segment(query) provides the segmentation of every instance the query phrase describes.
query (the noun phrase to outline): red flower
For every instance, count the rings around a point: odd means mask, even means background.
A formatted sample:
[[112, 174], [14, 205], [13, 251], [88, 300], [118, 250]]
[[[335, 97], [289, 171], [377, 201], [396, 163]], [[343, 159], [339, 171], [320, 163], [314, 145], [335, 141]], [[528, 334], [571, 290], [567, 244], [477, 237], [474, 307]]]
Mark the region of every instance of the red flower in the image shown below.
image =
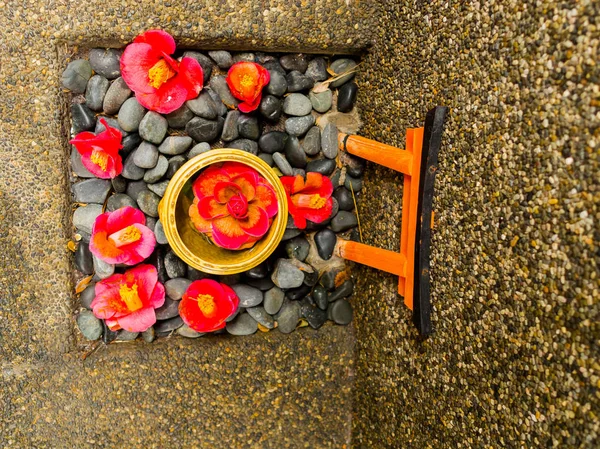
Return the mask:
[[243, 101], [238, 106], [240, 111], [247, 113], [256, 110], [260, 104], [262, 89], [270, 82], [270, 76], [268, 70], [258, 64], [251, 62], [238, 62], [229, 69], [226, 81], [234, 97]]
[[105, 262], [112, 264], [119, 264], [134, 265], [141, 262], [152, 254], [156, 244], [154, 233], [145, 225], [146, 219], [142, 211], [126, 206], [112, 212], [107, 212], [100, 215], [95, 219], [89, 246], [92, 253]]
[[239, 299], [235, 292], [228, 285], [207, 279], [203, 279], [192, 282], [184, 294], [179, 305], [179, 313], [183, 321], [191, 328], [198, 332], [212, 332], [223, 328], [226, 324], [225, 320], [231, 316], [238, 309]]
[[129, 270], [122, 274], [115, 274], [96, 283], [95, 288], [96, 295], [91, 304], [95, 316], [106, 321], [107, 326], [112, 330], [124, 329], [130, 332], [143, 332], [152, 326], [156, 321], [155, 309], [161, 307], [165, 300], [165, 290], [162, 284], [158, 282], [157, 269], [151, 265], [144, 264]]
[[179, 62], [169, 56], [175, 52], [176, 45], [172, 36], [161, 30], [149, 30], [135, 38], [133, 43], [127, 46], [120, 60], [122, 78], [133, 92], [141, 105], [150, 110], [165, 114], [172, 112], [182, 106], [185, 101], [196, 98], [203, 87], [203, 71], [199, 63], [193, 58], [185, 57]]
[[119, 150], [123, 147], [121, 143], [122, 139], [122, 133], [117, 129], [109, 126], [104, 118], [100, 118], [100, 122], [104, 125], [105, 130], [96, 135], [90, 132], [82, 132], [69, 142], [76, 147], [82, 158], [82, 163], [88, 170], [98, 178], [107, 179], [116, 177], [121, 173], [123, 168], [121, 156], [119, 154]]
[[198, 231], [202, 232], [208, 235], [216, 245], [228, 249], [242, 249], [250, 247], [267, 233], [271, 224], [272, 218], [278, 212], [278, 202], [274, 191], [267, 181], [259, 175], [257, 171], [242, 164], [234, 162], [227, 162], [221, 165], [213, 165], [204, 170], [194, 182], [193, 187], [195, 199], [189, 210], [189, 214]]
[[332, 202], [331, 195], [333, 191], [333, 186], [330, 179], [327, 177], [315, 172], [309, 172], [306, 176], [306, 182], [301, 175], [293, 176], [286, 176], [280, 178], [287, 195], [289, 212], [292, 216], [295, 225], [300, 229], [306, 228], [307, 220], [317, 223], [323, 222], [331, 215], [332, 209]]

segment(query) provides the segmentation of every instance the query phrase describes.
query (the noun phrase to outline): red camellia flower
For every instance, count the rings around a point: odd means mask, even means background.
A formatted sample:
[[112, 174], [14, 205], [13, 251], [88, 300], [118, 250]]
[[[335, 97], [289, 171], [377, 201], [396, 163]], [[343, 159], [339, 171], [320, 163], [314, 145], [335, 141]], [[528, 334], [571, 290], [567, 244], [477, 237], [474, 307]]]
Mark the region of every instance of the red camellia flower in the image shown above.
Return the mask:
[[141, 105], [150, 110], [165, 114], [172, 112], [182, 106], [185, 101], [196, 98], [203, 87], [203, 71], [199, 63], [193, 58], [185, 57], [179, 62], [171, 57], [176, 48], [175, 42], [172, 36], [161, 30], [149, 30], [135, 38], [133, 43], [127, 46], [120, 60], [122, 78], [133, 92]]
[[70, 142], [78, 151], [81, 155], [83, 165], [94, 175], [99, 178], [106, 179], [114, 178], [121, 173], [123, 168], [122, 161], [119, 151], [122, 147], [122, 133], [117, 129], [109, 126], [105, 119], [101, 118], [100, 121], [106, 129], [96, 135], [90, 132], [82, 132], [78, 134]]
[[238, 309], [239, 299], [234, 290], [225, 284], [207, 279], [204, 279], [192, 282], [184, 294], [179, 305], [179, 313], [182, 319], [189, 327], [198, 332], [212, 332], [223, 328], [226, 324], [225, 320], [231, 316]]
[[106, 279], [100, 281], [95, 284], [95, 297], [91, 304], [94, 314], [97, 318], [104, 319], [108, 327], [112, 330], [124, 329], [130, 332], [143, 332], [152, 326], [156, 321], [155, 309], [161, 307], [165, 300], [165, 290], [163, 285], [158, 282], [158, 276], [156, 268], [151, 265], [143, 264], [129, 270], [122, 274], [115, 274]]
[[156, 244], [154, 233], [145, 224], [146, 220], [143, 212], [129, 206], [125, 206], [112, 212], [107, 212], [100, 215], [95, 219], [89, 246], [91, 252], [103, 261], [112, 264], [119, 264], [134, 265], [141, 262], [152, 254]]
[[286, 176], [280, 178], [287, 195], [289, 211], [294, 221], [294, 224], [300, 229], [306, 228], [307, 220], [317, 223], [323, 222], [331, 215], [332, 209], [332, 200], [331, 195], [333, 191], [333, 186], [329, 178], [316, 172], [309, 172], [306, 176], [306, 182], [301, 175], [293, 176]]
[[262, 89], [270, 82], [270, 76], [268, 70], [258, 64], [251, 62], [238, 62], [229, 69], [226, 81], [234, 97], [243, 101], [238, 106], [240, 111], [247, 113], [256, 110], [260, 104]]
[[268, 232], [272, 219], [278, 210], [278, 202], [274, 191], [267, 181], [259, 175], [257, 171], [243, 164], [232, 162], [227, 162], [221, 165], [217, 164], [207, 167], [194, 182], [193, 187], [195, 199], [189, 210], [189, 214], [198, 231], [207, 234], [216, 245], [228, 249], [242, 249], [250, 247]]

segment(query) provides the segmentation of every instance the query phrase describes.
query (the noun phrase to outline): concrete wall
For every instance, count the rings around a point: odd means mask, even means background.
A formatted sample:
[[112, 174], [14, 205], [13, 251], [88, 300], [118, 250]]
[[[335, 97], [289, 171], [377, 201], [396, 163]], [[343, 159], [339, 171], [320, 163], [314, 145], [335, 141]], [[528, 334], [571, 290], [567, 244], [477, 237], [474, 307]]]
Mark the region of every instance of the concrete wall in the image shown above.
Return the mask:
[[[428, 108], [438, 103], [451, 108], [440, 158], [435, 201], [436, 218], [432, 263], [435, 336], [419, 343], [410, 322], [410, 314], [395, 294], [397, 279], [363, 268], [357, 318], [358, 357], [354, 428], [355, 447], [383, 448], [534, 447], [598, 447], [599, 325], [600, 292], [598, 287], [599, 153], [599, 4], [587, 1], [562, 4], [550, 1], [508, 2], [384, 1], [372, 27], [377, 33], [361, 74], [360, 106], [365, 125], [362, 135], [402, 147], [406, 128], [420, 125]], [[390, 171], [371, 166], [366, 176], [367, 199], [360, 208], [367, 243], [398, 250], [401, 180]]]

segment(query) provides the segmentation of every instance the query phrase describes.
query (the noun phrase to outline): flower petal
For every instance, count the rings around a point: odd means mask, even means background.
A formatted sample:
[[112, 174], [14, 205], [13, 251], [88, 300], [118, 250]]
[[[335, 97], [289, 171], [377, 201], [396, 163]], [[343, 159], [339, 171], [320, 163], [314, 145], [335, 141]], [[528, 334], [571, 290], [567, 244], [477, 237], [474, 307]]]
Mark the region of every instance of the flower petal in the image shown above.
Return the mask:
[[258, 64], [251, 62], [242, 61], [234, 64], [229, 70], [226, 81], [233, 95], [237, 98], [241, 100], [250, 102], [254, 101], [261, 91], [263, 86], [260, 85], [261, 79], [261, 75], [258, 69]]
[[130, 332], [143, 332], [156, 323], [156, 315], [154, 307], [146, 307], [121, 317], [118, 317], [116, 320], [120, 327]]
[[177, 74], [159, 87], [152, 92], [136, 92], [136, 98], [141, 105], [150, 110], [158, 112], [162, 114], [168, 114], [180, 108], [186, 100], [187, 96], [187, 91], [185, 87], [181, 85], [181, 79]]
[[188, 212], [191, 220], [195, 227], [199, 232], [206, 233], [212, 233], [212, 227], [211, 222], [201, 217], [199, 212], [198, 207], [199, 202], [197, 198], [195, 198], [193, 204], [190, 205]]
[[197, 97], [203, 87], [203, 70], [197, 60], [189, 57], [183, 57], [179, 66], [179, 72], [178, 76], [180, 85], [186, 90], [187, 95], [185, 100], [191, 100]]
[[222, 204], [218, 202], [211, 196], [207, 196], [198, 201], [198, 211], [201, 217], [206, 220], [211, 220], [217, 218], [223, 217], [229, 215], [226, 204]]
[[238, 109], [242, 112], [245, 113], [249, 113], [256, 110], [259, 106], [262, 98], [262, 94], [259, 94], [257, 97], [252, 100], [243, 102], [238, 105]]
[[248, 236], [240, 226], [238, 222], [235, 218], [230, 216], [216, 219], [212, 223], [212, 240], [219, 246], [229, 249], [237, 249], [242, 245], [247, 242]]
[[130, 206], [124, 206], [112, 212], [108, 213], [106, 224], [106, 231], [110, 234], [114, 233], [126, 227], [137, 223], [145, 225], [146, 220], [143, 212]]
[[247, 234], [253, 237], [262, 237], [269, 229], [269, 218], [266, 211], [254, 204], [250, 204], [248, 208], [248, 214], [247, 218], [238, 220], [240, 228]]
[[319, 173], [315, 172], [308, 172], [306, 175], [306, 181], [304, 187], [300, 190], [305, 194], [312, 194], [316, 193], [323, 197], [327, 198], [332, 195], [333, 190], [333, 186], [331, 180], [327, 177]]
[[243, 173], [254, 173], [257, 177], [257, 183], [258, 181], [258, 175], [256, 171], [247, 165], [239, 162], [231, 161], [226, 161], [221, 167], [222, 170], [229, 175], [230, 178], [233, 178]]
[[304, 218], [311, 221], [315, 223], [320, 223], [324, 221], [330, 217], [332, 210], [332, 206], [333, 200], [330, 198], [328, 198], [324, 206], [318, 209], [304, 208], [299, 208], [298, 212], [302, 214]]
[[121, 76], [129, 88], [137, 94], [142, 93], [152, 94], [156, 89], [150, 84], [149, 71], [161, 58], [161, 51], [153, 47], [147, 43], [134, 43], [127, 46], [122, 55], [120, 60]]
[[240, 174], [235, 177], [232, 177], [231, 181], [239, 186], [241, 190], [241, 192], [245, 197], [248, 202], [252, 201], [254, 199], [256, 192], [255, 193], [258, 178], [255, 173], [250, 172], [246, 172]]
[[214, 190], [214, 197], [218, 202], [222, 204], [226, 204], [230, 199], [233, 196], [240, 193], [242, 189], [241, 190], [240, 186], [232, 182], [228, 181], [225, 182], [221, 181], [216, 184]]
[[193, 187], [194, 195], [199, 199], [205, 196], [213, 196], [215, 187], [218, 182], [229, 181], [230, 177], [227, 172], [216, 165], [212, 165], [203, 171], [193, 183]]
[[127, 271], [124, 275], [124, 280], [129, 285], [135, 283], [138, 287], [138, 293], [144, 305], [147, 305], [158, 281], [158, 274], [156, 269], [153, 265], [147, 264], [141, 264]]
[[254, 202], [261, 207], [266, 211], [269, 218], [270, 218], [277, 214], [278, 210], [278, 203], [276, 195], [272, 187], [263, 183], [259, 183], [256, 188], [256, 194]]
[[168, 33], [162, 30], [154, 29], [156, 30], [149, 30], [139, 35], [134, 39], [133, 43], [145, 43], [150, 45], [154, 49], [159, 52], [164, 52], [169, 55], [174, 53], [176, 48], [176, 44], [174, 38]]
[[156, 309], [164, 305], [165, 299], [165, 289], [163, 285], [159, 282], [157, 282], [153, 291], [148, 301], [147, 305]]

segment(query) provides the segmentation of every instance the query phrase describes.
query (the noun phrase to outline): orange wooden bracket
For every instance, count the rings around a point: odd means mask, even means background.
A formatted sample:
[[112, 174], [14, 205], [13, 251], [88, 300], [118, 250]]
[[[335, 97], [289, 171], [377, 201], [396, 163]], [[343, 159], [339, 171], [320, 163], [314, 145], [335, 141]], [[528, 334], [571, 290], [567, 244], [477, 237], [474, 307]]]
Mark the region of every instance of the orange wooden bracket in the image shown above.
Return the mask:
[[429, 335], [432, 331], [430, 316], [431, 310], [429, 295], [429, 258], [431, 229], [433, 225], [433, 216], [432, 205], [434, 180], [437, 169], [437, 157], [441, 143], [443, 127], [448, 108], [444, 107], [436, 107], [428, 112], [424, 128], [408, 129], [406, 135], [406, 146], [404, 150], [354, 135], [338, 134], [339, 149], [399, 172], [404, 175], [400, 247], [400, 252], [391, 251], [356, 242], [339, 239], [336, 248], [337, 253], [340, 257], [373, 267], [399, 276], [398, 293], [403, 296], [405, 305], [413, 311], [413, 321], [422, 335]]

